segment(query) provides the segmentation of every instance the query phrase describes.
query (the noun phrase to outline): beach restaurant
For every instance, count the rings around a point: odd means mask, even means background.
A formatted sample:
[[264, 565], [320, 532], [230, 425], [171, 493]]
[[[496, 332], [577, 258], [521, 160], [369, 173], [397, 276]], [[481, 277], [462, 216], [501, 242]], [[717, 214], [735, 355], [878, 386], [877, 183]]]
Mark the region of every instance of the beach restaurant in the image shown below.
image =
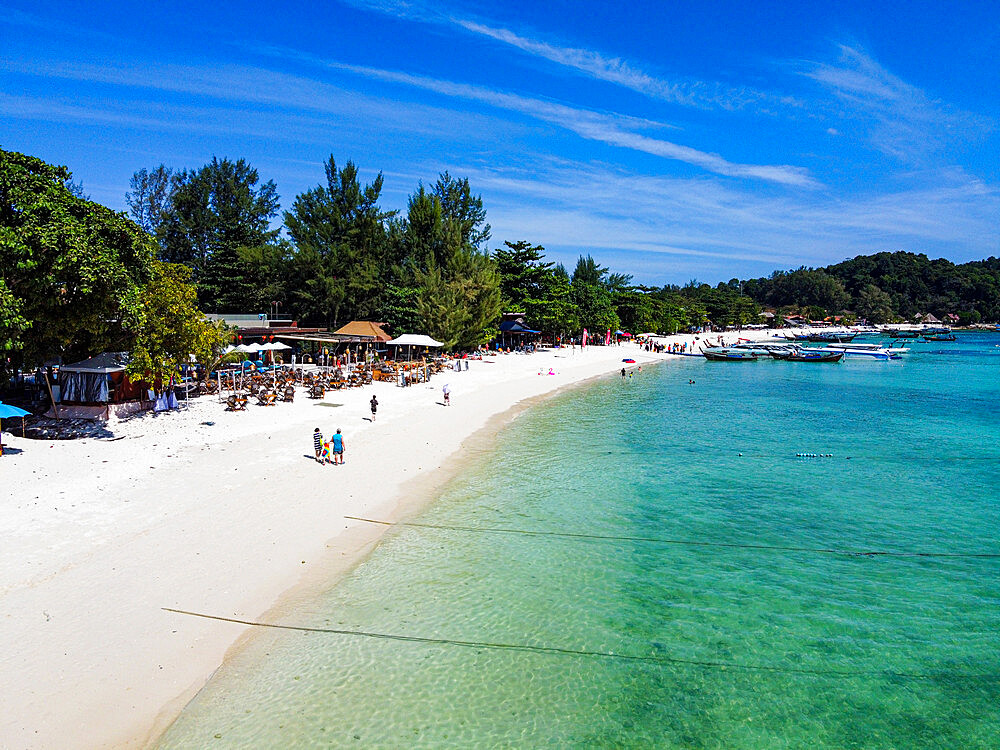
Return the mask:
[[300, 350], [299, 363], [312, 362], [319, 364], [329, 364], [342, 357], [347, 363], [367, 360], [385, 351], [384, 346], [392, 338], [381, 327], [385, 324], [368, 321], [352, 321], [333, 332], [288, 332], [275, 334], [275, 338], [294, 343]]

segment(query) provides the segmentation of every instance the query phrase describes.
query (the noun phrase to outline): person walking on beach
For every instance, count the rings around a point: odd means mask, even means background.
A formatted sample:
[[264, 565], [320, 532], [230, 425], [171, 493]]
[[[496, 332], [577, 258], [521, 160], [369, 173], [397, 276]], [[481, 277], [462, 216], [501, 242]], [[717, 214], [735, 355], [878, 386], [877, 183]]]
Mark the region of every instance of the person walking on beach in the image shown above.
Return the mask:
[[344, 464], [344, 453], [345, 443], [339, 427], [331, 438], [333, 453], [333, 464]]
[[450, 384], [445, 384], [442, 389], [443, 393], [444, 402], [445, 406], [450, 406]]
[[374, 422], [376, 418], [376, 414], [378, 405], [377, 397], [373, 395], [370, 402], [371, 414], [371, 421]]
[[322, 435], [319, 427], [314, 429], [314, 448], [316, 461], [322, 463], [321, 456], [323, 445]]

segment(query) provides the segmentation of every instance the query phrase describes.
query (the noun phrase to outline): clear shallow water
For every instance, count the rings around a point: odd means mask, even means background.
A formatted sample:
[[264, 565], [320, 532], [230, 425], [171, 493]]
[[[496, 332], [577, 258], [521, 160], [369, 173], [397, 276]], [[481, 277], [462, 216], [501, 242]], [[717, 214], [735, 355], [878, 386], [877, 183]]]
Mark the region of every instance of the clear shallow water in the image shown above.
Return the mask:
[[[806, 550], [1000, 552], [1000, 503], [996, 490], [1000, 449], [1000, 336], [976, 333], [951, 344], [912, 344], [909, 357], [893, 362], [854, 360], [837, 364], [668, 362], [624, 383], [615, 376], [529, 411], [502, 433], [497, 452], [475, 461], [416, 522], [426, 525], [600, 535], [607, 539], [400, 526], [345, 580], [283, 622], [310, 627], [647, 657], [647, 661], [295, 631], [268, 631], [218, 675], [174, 724], [160, 745], [165, 748], [544, 746], [732, 748], [1000, 747], [1000, 560], [956, 557], [857, 556]], [[802, 453], [834, 453], [834, 458], [796, 459]]]

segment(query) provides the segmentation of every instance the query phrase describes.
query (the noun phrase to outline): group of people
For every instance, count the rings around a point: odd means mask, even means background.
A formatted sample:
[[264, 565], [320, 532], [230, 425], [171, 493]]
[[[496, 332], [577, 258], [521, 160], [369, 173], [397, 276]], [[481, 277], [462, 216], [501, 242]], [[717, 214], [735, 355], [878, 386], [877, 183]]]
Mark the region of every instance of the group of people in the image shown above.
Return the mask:
[[344, 458], [345, 440], [339, 427], [329, 441], [324, 442], [321, 431], [318, 426], [314, 431], [314, 442], [315, 456], [318, 463], [325, 464], [329, 463], [336, 464], [344, 464]]
[[[324, 441], [320, 427], [316, 427], [313, 434], [315, 457], [316, 461], [322, 464], [344, 464], [345, 441], [341, 429], [337, 428], [329, 441]], [[370, 399], [371, 422], [375, 421], [379, 404], [377, 398], [374, 394]], [[450, 384], [445, 384], [442, 389], [445, 406], [450, 406]]]

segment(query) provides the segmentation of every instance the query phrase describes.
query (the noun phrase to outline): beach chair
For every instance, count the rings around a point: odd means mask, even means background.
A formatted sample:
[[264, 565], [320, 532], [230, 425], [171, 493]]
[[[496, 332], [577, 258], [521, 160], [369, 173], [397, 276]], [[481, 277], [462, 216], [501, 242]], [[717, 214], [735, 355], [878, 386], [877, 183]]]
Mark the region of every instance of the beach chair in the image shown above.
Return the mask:
[[324, 398], [325, 394], [325, 390], [324, 386], [320, 383], [314, 383], [309, 389], [309, 398], [316, 399], [320, 399]]
[[285, 402], [293, 402], [294, 400], [295, 390], [293, 385], [287, 385], [284, 390], [282, 400]]
[[240, 411], [245, 410], [247, 403], [247, 398], [238, 394], [234, 394], [227, 397], [227, 410], [232, 411]]
[[258, 403], [263, 406], [274, 405], [276, 401], [276, 394], [270, 391], [262, 390], [258, 394]]

